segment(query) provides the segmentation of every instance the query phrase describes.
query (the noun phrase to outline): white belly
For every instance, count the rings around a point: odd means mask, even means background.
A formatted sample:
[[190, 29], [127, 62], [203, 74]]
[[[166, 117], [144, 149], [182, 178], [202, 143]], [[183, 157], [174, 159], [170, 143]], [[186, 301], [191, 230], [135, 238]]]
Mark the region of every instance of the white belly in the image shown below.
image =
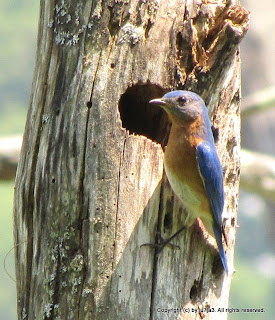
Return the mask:
[[189, 226], [193, 224], [194, 220], [200, 216], [202, 215], [201, 208], [202, 202], [201, 195], [196, 194], [193, 189], [192, 189], [188, 183], [180, 182], [178, 180], [169, 170], [165, 165], [165, 169], [168, 180], [173, 190], [180, 200], [181, 200], [188, 212], [188, 217], [186, 221], [187, 226]]

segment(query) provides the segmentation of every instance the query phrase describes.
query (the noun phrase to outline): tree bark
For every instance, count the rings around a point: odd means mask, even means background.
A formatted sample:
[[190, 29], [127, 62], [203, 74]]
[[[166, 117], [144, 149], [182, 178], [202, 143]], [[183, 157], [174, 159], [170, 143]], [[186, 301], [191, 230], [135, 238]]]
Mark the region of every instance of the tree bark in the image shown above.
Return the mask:
[[[178, 229], [184, 221], [184, 209], [171, 191], [163, 171], [163, 152], [169, 131], [169, 121], [163, 112], [148, 105], [148, 101], [172, 89], [183, 88], [197, 92], [205, 99], [212, 120], [219, 154], [223, 165], [226, 199], [224, 212], [226, 233], [228, 237], [227, 257], [232, 272], [235, 237], [239, 176], [240, 129], [239, 123], [240, 69], [238, 45], [247, 29], [248, 13], [233, 1], [220, 4], [207, 4], [194, 1], [84, 1], [77, 3], [64, 0], [50, 2], [42, 0], [41, 5], [37, 55], [31, 98], [15, 189], [15, 226], [18, 319], [200, 319], [209, 308], [227, 307], [232, 273], [228, 277], [223, 274], [216, 249], [208, 236], [199, 223], [175, 240], [181, 249], [165, 248], [158, 258], [151, 247], [139, 247], [144, 243], [155, 242], [157, 230], [166, 237]], [[207, 313], [208, 319], [226, 319], [226, 312]], [[180, 308], [169, 312], [161, 312], [170, 308]]]

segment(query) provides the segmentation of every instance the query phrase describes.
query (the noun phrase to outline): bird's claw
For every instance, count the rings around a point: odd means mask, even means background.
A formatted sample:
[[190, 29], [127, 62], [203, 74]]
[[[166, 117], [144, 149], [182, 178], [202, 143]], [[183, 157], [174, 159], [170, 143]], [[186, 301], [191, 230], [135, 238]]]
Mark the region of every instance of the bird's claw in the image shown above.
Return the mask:
[[162, 251], [165, 246], [168, 246], [172, 248], [173, 249], [179, 249], [181, 248], [177, 245], [170, 243], [171, 237], [167, 239], [165, 239], [161, 236], [160, 232], [157, 232], [157, 242], [155, 243], [146, 243], [141, 245], [140, 247], [147, 246], [154, 247], [152, 248], [156, 249], [156, 253], [158, 254]]

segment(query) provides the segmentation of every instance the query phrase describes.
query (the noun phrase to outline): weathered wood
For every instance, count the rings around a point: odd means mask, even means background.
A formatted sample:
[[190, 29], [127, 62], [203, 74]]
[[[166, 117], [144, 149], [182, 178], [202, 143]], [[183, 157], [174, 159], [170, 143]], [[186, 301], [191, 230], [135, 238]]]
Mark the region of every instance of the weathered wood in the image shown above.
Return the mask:
[[[39, 27], [37, 57], [30, 104], [21, 157], [17, 174], [15, 194], [15, 240], [17, 244], [16, 263], [19, 319], [168, 319], [182, 317], [182, 312], [173, 314], [159, 312], [159, 308], [188, 307], [227, 306], [231, 276], [225, 277], [220, 266], [218, 255], [209, 238], [198, 224], [176, 240], [181, 249], [174, 251], [166, 247], [158, 259], [151, 248], [139, 246], [146, 242], [154, 242], [157, 228], [166, 236], [177, 229], [183, 221], [183, 210], [163, 177], [163, 151], [169, 130], [169, 122], [164, 114], [148, 105], [148, 101], [173, 88], [183, 88], [196, 91], [205, 99], [217, 134], [217, 146], [224, 169], [226, 198], [225, 215], [227, 219], [225, 228], [229, 239], [227, 254], [232, 272], [239, 173], [239, 80], [240, 66], [238, 45], [247, 28], [248, 13], [233, 1], [215, 3], [188, 1], [86, 1], [78, 2], [62, 0], [49, 2], [42, 0]], [[212, 313], [209, 319], [224, 319], [226, 314]], [[199, 314], [191, 313], [183, 319], [201, 319]]]

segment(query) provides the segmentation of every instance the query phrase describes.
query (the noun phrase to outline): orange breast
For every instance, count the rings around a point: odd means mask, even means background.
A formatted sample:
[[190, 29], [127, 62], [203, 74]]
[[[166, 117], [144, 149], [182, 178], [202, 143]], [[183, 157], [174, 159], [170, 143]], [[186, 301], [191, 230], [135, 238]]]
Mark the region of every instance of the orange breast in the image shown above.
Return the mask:
[[[196, 156], [196, 149], [193, 143], [194, 138], [190, 137], [187, 132], [180, 127], [172, 126], [169, 138], [169, 142], [166, 149], [165, 154], [165, 165], [172, 174], [178, 177], [181, 181], [185, 181], [189, 183], [193, 188], [204, 191], [203, 183], [199, 173], [197, 161]], [[195, 140], [199, 140], [198, 138]]]
[[199, 171], [196, 156], [196, 146], [200, 139], [193, 136], [189, 130], [190, 128], [175, 126], [173, 125], [170, 133], [168, 145], [165, 152], [165, 168], [167, 176], [172, 188], [174, 191], [184, 204], [189, 213], [193, 216], [194, 219], [201, 216], [201, 214], [210, 214], [210, 206]]

